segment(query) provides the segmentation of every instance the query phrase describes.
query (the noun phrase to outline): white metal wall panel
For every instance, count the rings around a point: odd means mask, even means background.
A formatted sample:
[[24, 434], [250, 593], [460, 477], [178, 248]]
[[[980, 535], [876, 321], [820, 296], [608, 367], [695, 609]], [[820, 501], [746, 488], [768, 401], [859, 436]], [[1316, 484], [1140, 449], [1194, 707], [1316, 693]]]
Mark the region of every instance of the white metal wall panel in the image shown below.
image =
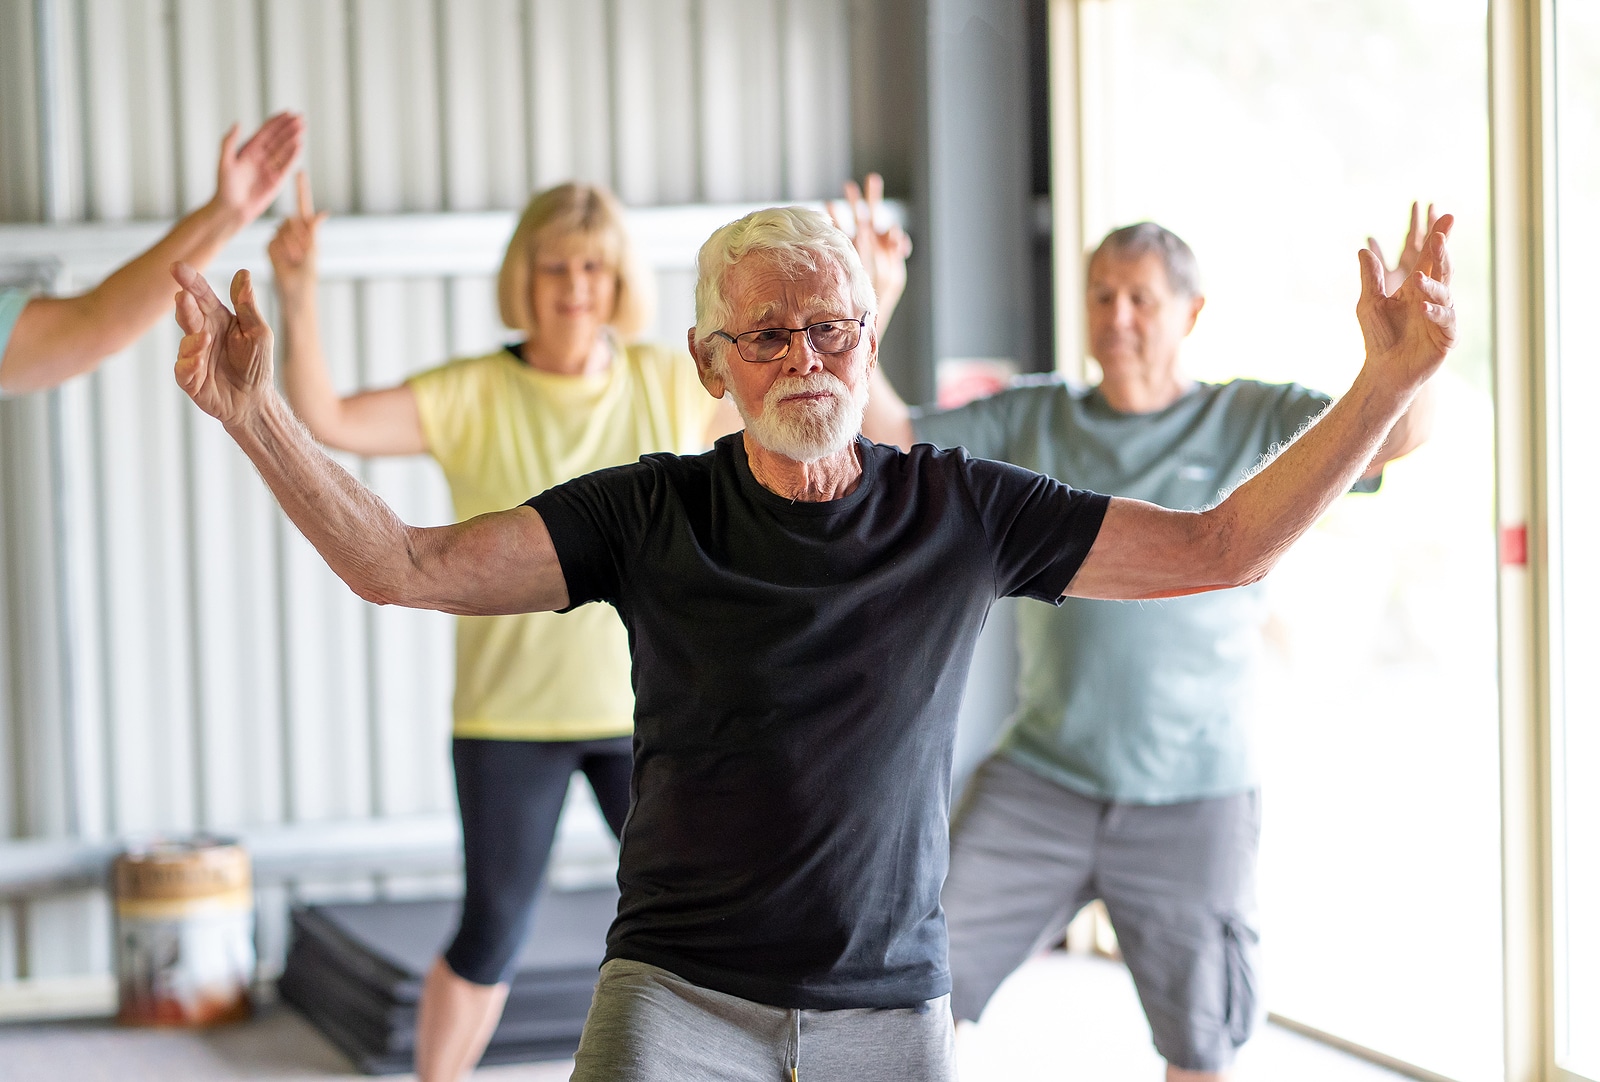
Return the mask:
[[846, 0], [787, 0], [783, 7], [782, 34], [785, 185], [785, 198], [799, 200], [823, 199], [837, 193], [841, 177], [849, 176], [849, 107], [850, 31]]
[[771, 201], [783, 198], [783, 113], [780, 100], [784, 51], [780, 0], [700, 0], [699, 41], [701, 164], [704, 197], [708, 202]]
[[531, 77], [529, 91], [532, 110], [531, 171], [535, 187], [541, 188], [569, 179], [610, 184], [612, 135], [610, 81], [609, 5], [591, 0], [529, 0], [527, 52]]
[[[236, 119], [247, 134], [267, 113], [294, 108], [309, 118], [307, 166], [319, 207], [341, 214], [521, 208], [532, 187], [575, 177], [612, 185], [632, 205], [814, 198], [832, 192], [849, 168], [849, 29], [842, 0], [44, 0], [44, 35], [34, 25], [35, 0], [0, 0], [0, 221], [167, 219], [210, 198], [220, 135]], [[148, 831], [239, 828], [451, 812], [448, 733], [453, 628], [445, 616], [378, 610], [353, 597], [280, 514], [231, 440], [190, 406], [170, 380], [177, 331], [166, 322], [97, 374], [53, 393], [0, 404], [0, 860], [6, 838], [101, 839]], [[395, 383], [413, 371], [503, 342], [490, 274], [327, 281], [319, 292], [325, 344], [337, 387]], [[105, 971], [111, 958], [105, 896], [84, 891], [0, 905], [0, 982]], [[268, 960], [282, 954], [285, 904], [293, 897], [362, 897], [439, 889], [450, 876], [341, 877], [320, 871], [313, 879], [262, 888], [261, 948]], [[343, 459], [414, 522], [449, 520], [447, 490], [427, 460]], [[664, 268], [656, 333], [675, 345], [692, 318], [687, 268]]]
[[441, 153], [436, 10], [430, 0], [355, 0], [351, 28], [354, 62], [354, 141], [356, 148], [356, 204], [361, 211], [371, 213], [441, 209], [444, 169]]
[[[262, 24], [267, 110], [293, 109], [306, 116], [309, 127], [301, 166], [308, 171], [317, 206], [340, 214], [356, 210], [352, 92], [349, 63], [351, 53], [349, 12], [345, 4], [321, 0], [271, 0], [263, 5]], [[282, 213], [294, 210], [293, 189], [288, 187], [277, 203]]]
[[4, 0], [0, 5], [0, 100], [7, 104], [0, 112], [0, 145], [5, 151], [0, 157], [0, 220], [30, 220], [39, 216], [41, 182], [37, 150], [39, 112], [36, 94], [38, 74], [34, 53], [34, 27], [32, 5], [24, 0]]
[[519, 206], [527, 197], [529, 176], [527, 86], [523, 50], [527, 32], [522, 4], [515, 0], [438, 0], [443, 71], [443, 128], [445, 204], [451, 210], [478, 210]]
[[698, 122], [695, 100], [699, 59], [695, 49], [695, 3], [691, 0], [614, 0], [613, 76], [615, 169], [614, 182], [618, 197], [630, 205], [687, 203], [699, 198], [697, 138]]

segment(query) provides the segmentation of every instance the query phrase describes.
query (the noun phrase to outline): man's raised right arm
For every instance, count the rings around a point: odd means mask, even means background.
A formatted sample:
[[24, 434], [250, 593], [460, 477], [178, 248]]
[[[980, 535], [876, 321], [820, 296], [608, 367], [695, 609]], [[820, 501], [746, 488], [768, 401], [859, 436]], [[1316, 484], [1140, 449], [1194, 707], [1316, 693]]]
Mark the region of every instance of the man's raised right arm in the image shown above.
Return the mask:
[[486, 515], [450, 526], [422, 528], [404, 524], [384, 502], [324, 454], [275, 389], [272, 380], [272, 333], [258, 310], [248, 272], [239, 271], [230, 289], [237, 315], [220, 302], [202, 276], [186, 265], [174, 264], [173, 273], [179, 284], [177, 319], [185, 334], [174, 370], [178, 383], [203, 411], [217, 418], [254, 464], [288, 516], [347, 585], [367, 601], [475, 615], [554, 610], [568, 605], [566, 582], [550, 535], [538, 513], [528, 506]]

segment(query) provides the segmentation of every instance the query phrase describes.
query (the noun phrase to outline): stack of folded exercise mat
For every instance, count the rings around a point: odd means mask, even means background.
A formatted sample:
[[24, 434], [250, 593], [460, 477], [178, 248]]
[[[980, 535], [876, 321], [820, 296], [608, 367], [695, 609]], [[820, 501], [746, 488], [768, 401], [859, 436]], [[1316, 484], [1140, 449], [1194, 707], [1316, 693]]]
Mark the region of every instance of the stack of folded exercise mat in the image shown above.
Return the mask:
[[[410, 1071], [416, 1035], [417, 1008], [423, 977], [454, 931], [459, 903], [452, 900], [308, 905], [293, 910], [291, 947], [279, 985], [280, 997], [297, 1008], [369, 1075]], [[604, 953], [605, 934], [616, 911], [618, 895], [614, 887], [576, 891], [546, 891], [536, 909], [533, 930], [517, 959], [504, 1014], [481, 1062], [491, 1064], [566, 1058], [576, 1049]]]

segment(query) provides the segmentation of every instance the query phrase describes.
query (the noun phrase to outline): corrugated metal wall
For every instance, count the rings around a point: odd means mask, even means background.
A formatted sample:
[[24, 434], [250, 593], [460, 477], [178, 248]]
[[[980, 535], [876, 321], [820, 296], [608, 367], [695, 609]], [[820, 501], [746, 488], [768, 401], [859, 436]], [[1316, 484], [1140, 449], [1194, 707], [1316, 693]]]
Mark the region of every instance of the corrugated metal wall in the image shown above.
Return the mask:
[[[301, 109], [311, 122], [307, 163], [319, 205], [342, 215], [519, 207], [533, 188], [573, 176], [610, 183], [631, 204], [821, 198], [850, 172], [851, 3], [834, 0], [0, 0], [0, 221], [112, 221], [171, 217], [209, 197], [219, 134], [235, 118], [249, 127], [277, 108]], [[348, 592], [285, 521], [226, 436], [189, 406], [169, 376], [177, 330], [165, 324], [97, 374], [55, 392], [0, 404], [0, 601], [0, 838], [105, 839], [140, 832], [393, 816], [451, 808], [446, 745], [451, 680], [448, 618], [368, 607]], [[321, 295], [328, 349], [339, 385], [390, 384], [410, 371], [500, 340], [489, 278], [330, 281]], [[0, 982], [106, 971], [110, 935], [104, 897], [88, 893], [0, 905]], [[348, 462], [412, 522], [446, 521], [450, 510], [439, 474], [423, 460]], [[288, 894], [425, 887], [367, 881], [288, 884]], [[662, 281], [664, 305], [683, 321], [683, 272]], [[264, 898], [269, 954], [281, 927], [281, 898]]]

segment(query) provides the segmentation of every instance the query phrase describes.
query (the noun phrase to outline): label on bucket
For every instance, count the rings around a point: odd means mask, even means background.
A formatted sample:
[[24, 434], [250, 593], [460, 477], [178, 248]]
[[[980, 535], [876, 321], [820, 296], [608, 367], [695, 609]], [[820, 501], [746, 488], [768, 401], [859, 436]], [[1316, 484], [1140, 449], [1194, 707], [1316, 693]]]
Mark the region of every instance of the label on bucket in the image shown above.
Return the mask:
[[123, 855], [115, 864], [119, 1021], [136, 1025], [203, 1025], [245, 1018], [250, 1012], [249, 991], [254, 972], [253, 911], [248, 858], [242, 849], [217, 839], [202, 838], [179, 842], [163, 841]]
[[249, 991], [255, 964], [252, 911], [229, 907], [164, 918], [118, 915], [119, 1021], [130, 1024], [159, 1025], [199, 1025], [243, 1019], [250, 1014]]

